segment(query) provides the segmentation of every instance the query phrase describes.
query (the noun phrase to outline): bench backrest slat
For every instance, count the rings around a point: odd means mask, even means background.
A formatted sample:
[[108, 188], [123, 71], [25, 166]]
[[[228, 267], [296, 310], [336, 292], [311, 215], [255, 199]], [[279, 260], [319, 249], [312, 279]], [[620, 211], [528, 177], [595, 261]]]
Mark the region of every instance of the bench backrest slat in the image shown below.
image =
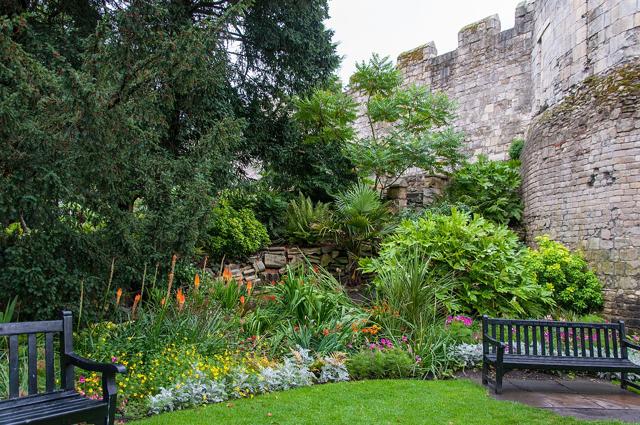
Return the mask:
[[[484, 334], [505, 344], [507, 348], [505, 352], [512, 355], [537, 356], [603, 358], [627, 358], [626, 348], [622, 341], [625, 337], [624, 323], [579, 323], [543, 320], [497, 319], [483, 317]], [[496, 353], [496, 348], [494, 344], [483, 343], [484, 353]]]
[[17, 398], [19, 394], [19, 365], [18, 342], [18, 335], [10, 335], [9, 338], [9, 398]]
[[46, 376], [45, 378], [46, 392], [53, 392], [55, 389], [55, 368], [54, 337], [54, 333], [49, 332], [45, 334], [45, 372]]
[[55, 332], [62, 332], [62, 328], [63, 320], [54, 320], [52, 321], [22, 322], [10, 323], [4, 323], [0, 324], [0, 336], [16, 335], [20, 335], [36, 333]]
[[31, 395], [38, 393], [37, 374], [37, 345], [36, 334], [28, 334], [28, 394]]
[[[45, 392], [50, 393], [56, 391], [55, 373], [55, 353], [54, 343], [56, 335], [60, 336], [61, 380], [60, 389], [74, 389], [73, 366], [65, 363], [65, 354], [72, 351], [72, 320], [70, 312], [63, 312], [62, 320], [43, 321], [39, 322], [5, 323], [0, 324], [0, 336], [8, 339], [9, 384], [8, 389], [8, 399], [16, 399], [21, 396], [20, 389], [20, 357], [26, 355], [26, 370], [22, 371], [26, 373], [27, 395], [34, 395], [39, 393], [38, 380], [38, 370], [40, 347], [44, 344]], [[44, 337], [42, 342], [40, 334]]]

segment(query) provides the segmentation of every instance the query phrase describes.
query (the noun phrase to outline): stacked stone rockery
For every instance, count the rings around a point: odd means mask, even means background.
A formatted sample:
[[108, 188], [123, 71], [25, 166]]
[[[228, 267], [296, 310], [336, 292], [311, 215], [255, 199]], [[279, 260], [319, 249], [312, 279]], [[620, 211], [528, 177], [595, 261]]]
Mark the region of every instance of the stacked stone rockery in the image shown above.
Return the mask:
[[247, 262], [241, 263], [230, 263], [225, 265], [231, 272], [233, 279], [239, 282], [252, 282], [254, 286], [266, 282], [277, 281], [286, 271], [286, 266], [307, 262], [312, 265], [320, 266], [340, 278], [347, 265], [347, 254], [334, 246], [325, 245], [316, 247], [278, 246], [272, 246], [254, 256], [248, 258]]

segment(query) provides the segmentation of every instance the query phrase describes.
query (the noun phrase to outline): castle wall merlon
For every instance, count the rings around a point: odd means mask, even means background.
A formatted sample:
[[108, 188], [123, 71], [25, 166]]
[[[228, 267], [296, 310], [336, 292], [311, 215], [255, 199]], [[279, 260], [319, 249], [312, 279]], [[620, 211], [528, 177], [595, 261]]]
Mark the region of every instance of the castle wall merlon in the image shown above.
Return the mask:
[[462, 28], [458, 33], [458, 48], [462, 48], [482, 41], [487, 41], [491, 42], [501, 31], [501, 23], [498, 15], [494, 14], [481, 20], [477, 21]]

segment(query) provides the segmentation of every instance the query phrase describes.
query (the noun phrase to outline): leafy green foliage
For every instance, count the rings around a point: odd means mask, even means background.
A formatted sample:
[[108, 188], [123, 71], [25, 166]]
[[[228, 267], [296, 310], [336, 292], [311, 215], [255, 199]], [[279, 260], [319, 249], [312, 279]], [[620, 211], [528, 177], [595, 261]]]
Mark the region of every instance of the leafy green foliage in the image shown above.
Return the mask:
[[285, 217], [288, 205], [288, 198], [285, 194], [270, 187], [264, 179], [259, 181], [244, 183], [235, 188], [226, 190], [223, 195], [229, 202], [232, 207], [236, 209], [251, 209], [259, 221], [265, 225], [272, 240], [280, 238], [284, 235]]
[[205, 250], [216, 258], [221, 258], [225, 256], [229, 258], [241, 258], [256, 252], [270, 242], [266, 227], [255, 218], [253, 211], [246, 209], [235, 210], [225, 198], [218, 200], [212, 211], [203, 244]]
[[381, 193], [411, 167], [419, 167], [429, 173], [447, 173], [463, 159], [460, 150], [462, 136], [451, 129], [450, 124], [454, 116], [454, 106], [444, 94], [430, 92], [427, 88], [411, 85], [405, 88], [401, 86], [402, 80], [399, 73], [388, 59], [374, 55], [369, 61], [360, 63], [350, 80], [350, 88], [365, 97], [365, 108], [364, 112], [369, 128], [369, 135], [355, 140], [347, 145], [347, 153], [363, 177], [375, 176], [374, 186], [380, 189]]
[[538, 249], [530, 251], [527, 257], [527, 265], [537, 276], [538, 283], [550, 291], [558, 306], [569, 311], [581, 314], [597, 311], [603, 307], [603, 295], [602, 286], [594, 272], [589, 267], [584, 258], [577, 253], [573, 253], [566, 247], [560, 243], [552, 240], [547, 236], [540, 236], [536, 238]]
[[524, 139], [519, 138], [515, 138], [512, 142], [509, 148], [509, 152], [508, 152], [510, 160], [520, 160], [521, 154], [524, 147], [524, 143], [525, 143]]
[[523, 205], [519, 192], [521, 184], [521, 179], [519, 171], [519, 163], [515, 161], [491, 161], [484, 155], [479, 155], [476, 162], [466, 164], [454, 173], [450, 184], [446, 190], [446, 196], [452, 202], [459, 202], [469, 207], [472, 212], [480, 214], [491, 221], [502, 224], [517, 223], [522, 219]]
[[17, 300], [17, 296], [8, 302], [4, 310], [5, 311], [0, 311], [0, 323], [8, 323], [12, 321], [14, 314]]
[[432, 265], [425, 248], [418, 246], [413, 246], [402, 252], [395, 252], [393, 257], [388, 258], [388, 267], [381, 270], [375, 277], [373, 283], [375, 287], [376, 299], [376, 305], [387, 307], [393, 314], [382, 317], [384, 327], [389, 330], [395, 335], [404, 334], [420, 336], [422, 328], [435, 324], [442, 324], [448, 311], [454, 311], [458, 308], [453, 290], [455, 285], [452, 275], [440, 275]]
[[354, 182], [356, 178], [353, 165], [344, 152], [344, 147], [347, 141], [353, 138], [354, 130], [351, 124], [355, 118], [355, 103], [349, 95], [343, 92], [339, 83], [333, 82], [322, 86], [306, 96], [294, 98], [293, 125], [290, 132], [300, 138], [300, 143], [284, 147], [277, 152], [277, 160], [271, 162], [266, 169], [266, 177], [275, 186], [287, 191], [300, 192], [316, 200], [328, 201], [333, 193]]
[[300, 193], [297, 198], [290, 201], [286, 213], [286, 231], [289, 241], [300, 244], [312, 244], [317, 243], [323, 239], [322, 230], [324, 225], [330, 218], [331, 211], [328, 204], [320, 202], [315, 203], [309, 198]]
[[389, 209], [374, 190], [364, 183], [358, 183], [337, 195], [334, 202], [335, 208], [330, 225], [322, 230], [331, 236], [338, 244], [346, 249], [349, 255], [348, 271], [351, 275], [351, 280], [357, 282], [358, 278], [355, 267], [358, 260], [362, 257], [365, 250], [370, 250], [376, 247], [381, 237], [389, 231], [391, 214]]
[[356, 118], [356, 109], [357, 105], [350, 95], [342, 91], [341, 85], [337, 85], [326, 89], [317, 89], [307, 96], [295, 99], [294, 103], [295, 109], [294, 119], [300, 126], [303, 136], [304, 143], [309, 145], [318, 144], [326, 145], [343, 143], [355, 137], [355, 132], [351, 124]]
[[262, 295], [263, 303], [246, 317], [245, 329], [253, 335], [271, 335], [272, 352], [285, 352], [296, 345], [313, 350], [319, 353], [328, 353], [345, 350], [354, 337], [351, 325], [364, 317], [363, 313], [353, 304], [338, 281], [323, 269], [316, 270], [307, 266], [287, 267], [287, 273], [281, 281], [266, 287]]
[[384, 241], [378, 258], [361, 263], [365, 272], [387, 273], [396, 266], [398, 258], [410, 255], [412, 249], [421, 248], [424, 262], [429, 261], [434, 270], [435, 275], [440, 277], [451, 276], [455, 281], [454, 291], [462, 312], [500, 316], [535, 316], [545, 313], [553, 303], [550, 291], [537, 283], [535, 275], [524, 263], [526, 249], [521, 246], [516, 235], [504, 226], [497, 225], [477, 215], [472, 216], [453, 209], [450, 215], [435, 215], [428, 212], [419, 220], [402, 222], [394, 234]]
[[454, 290], [456, 284], [451, 275], [442, 275], [433, 267], [423, 247], [410, 247], [405, 251], [388, 260], [388, 267], [375, 276], [373, 283], [375, 287], [375, 305], [372, 320], [381, 325], [384, 332], [398, 347], [404, 342], [421, 360], [416, 366], [416, 374], [423, 376], [444, 376], [451, 370], [451, 358], [450, 354], [453, 341], [451, 334], [443, 326], [447, 312], [459, 308]]
[[186, 259], [196, 253], [196, 243], [206, 231], [212, 204], [220, 190], [233, 185], [242, 172], [239, 166], [255, 158], [268, 162], [284, 145], [293, 155], [302, 138], [291, 130], [291, 98], [327, 81], [338, 63], [330, 31], [323, 27], [328, 8], [324, 0], [297, 2], [286, 0], [255, 3], [230, 1], [214, 2], [195, 1], [109, 2], [6, 2], [0, 5], [0, 81], [0, 137], [4, 142], [0, 158], [0, 228], [15, 230], [0, 236], [0, 290], [17, 296], [20, 318], [51, 318], [59, 308], [78, 309], [80, 289], [84, 285], [86, 320], [99, 316], [112, 258], [117, 260], [112, 285], [127, 289], [139, 287], [144, 264], [166, 263], [174, 252]]
[[364, 350], [357, 353], [350, 357], [347, 363], [347, 367], [350, 375], [353, 379], [373, 379], [396, 378], [406, 378], [414, 376], [415, 370], [415, 361], [406, 351], [397, 348], [386, 350]]

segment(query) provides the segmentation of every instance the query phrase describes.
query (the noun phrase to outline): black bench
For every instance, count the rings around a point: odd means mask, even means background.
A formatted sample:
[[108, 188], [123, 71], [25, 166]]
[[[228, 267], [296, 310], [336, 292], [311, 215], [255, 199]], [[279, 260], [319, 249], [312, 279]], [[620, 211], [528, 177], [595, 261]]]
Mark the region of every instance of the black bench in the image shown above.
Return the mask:
[[[502, 382], [505, 372], [516, 369], [545, 370], [565, 370], [615, 372], [621, 372], [621, 388], [631, 386], [640, 390], [640, 386], [627, 380], [629, 372], [640, 373], [640, 367], [628, 359], [628, 349], [640, 350], [640, 346], [626, 339], [624, 322], [600, 324], [534, 320], [493, 319], [483, 315], [483, 362], [482, 381], [484, 385], [492, 384], [496, 393], [502, 392]], [[489, 379], [489, 366], [495, 367], [495, 382]]]
[[[8, 399], [0, 401], [0, 424], [7, 425], [30, 424], [68, 425], [83, 422], [92, 424], [113, 425], [117, 398], [116, 373], [125, 373], [125, 367], [119, 364], [97, 363], [80, 357], [73, 352], [72, 313], [64, 311], [60, 320], [0, 324], [0, 341], [5, 342], [8, 338], [9, 378]], [[81, 395], [75, 391], [74, 367], [102, 374], [103, 399], [93, 400]], [[27, 343], [27, 377], [28, 395], [20, 395], [19, 356], [18, 344], [22, 334]], [[44, 334], [44, 355], [45, 377], [44, 392], [39, 392], [38, 379], [38, 343], [37, 334]], [[58, 335], [59, 344], [60, 385], [56, 387], [55, 377], [54, 338]]]

